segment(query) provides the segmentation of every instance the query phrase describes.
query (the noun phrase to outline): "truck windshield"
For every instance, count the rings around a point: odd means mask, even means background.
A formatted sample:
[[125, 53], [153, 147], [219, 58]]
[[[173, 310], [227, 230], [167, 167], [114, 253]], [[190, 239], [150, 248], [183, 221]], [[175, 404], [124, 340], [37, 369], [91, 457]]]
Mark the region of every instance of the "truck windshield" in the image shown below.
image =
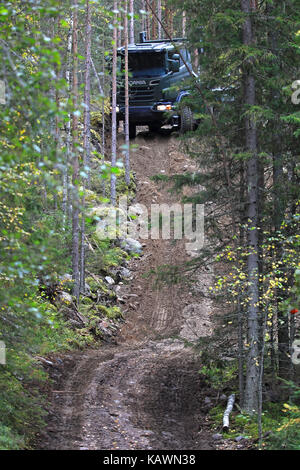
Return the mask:
[[162, 75], [166, 73], [166, 65], [165, 54], [161, 53], [129, 53], [129, 69], [132, 77], [147, 77], [158, 76]]

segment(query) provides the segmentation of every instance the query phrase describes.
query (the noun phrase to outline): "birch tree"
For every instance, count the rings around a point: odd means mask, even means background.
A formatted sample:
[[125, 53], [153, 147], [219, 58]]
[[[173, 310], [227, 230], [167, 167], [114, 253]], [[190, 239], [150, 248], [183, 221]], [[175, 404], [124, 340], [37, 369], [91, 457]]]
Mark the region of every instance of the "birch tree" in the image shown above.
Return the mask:
[[[112, 73], [112, 120], [111, 153], [111, 163], [112, 167], [116, 167], [117, 141], [117, 118], [116, 114], [117, 98], [117, 38], [118, 40], [117, 27], [118, 1], [114, 0], [114, 9], [113, 32], [113, 50]], [[111, 191], [111, 202], [114, 206], [116, 203], [116, 175], [111, 171], [111, 183], [110, 187]]]
[[134, 22], [134, 0], [129, 0], [129, 4], [130, 22], [130, 27], [129, 40], [130, 44], [134, 44], [135, 43], [135, 39]]
[[72, 274], [74, 283], [73, 294], [79, 302], [80, 283], [79, 260], [79, 237], [80, 233], [79, 214], [80, 209], [79, 206], [78, 187], [79, 177], [79, 166], [78, 143], [78, 1], [74, 0], [73, 5], [73, 85], [72, 89], [73, 101], [72, 136], [72, 161], [73, 165], [72, 184], [73, 188], [72, 207]]
[[125, 180], [127, 185], [131, 184], [130, 183], [130, 153], [129, 132], [129, 84], [128, 75], [129, 71], [128, 66], [128, 13], [127, 8], [128, 10], [128, 5], [127, 0], [125, 0], [124, 17], [124, 30], [125, 52], [125, 56], [124, 60], [125, 64]]
[[186, 13], [187, 12], [183, 11], [182, 16], [182, 37], [185, 38], [186, 34]]
[[90, 188], [90, 143], [91, 139], [90, 122], [90, 100], [91, 86], [90, 81], [91, 59], [91, 36], [92, 32], [91, 23], [91, 10], [90, 1], [86, 0], [86, 48], [85, 71], [85, 80], [84, 103], [84, 127], [83, 154], [84, 172], [87, 176], [85, 180], [83, 180], [82, 214], [81, 225], [81, 245], [80, 268], [80, 285], [81, 291], [84, 291], [85, 285], [85, 211], [84, 213], [85, 205], [85, 196], [84, 192], [86, 184]]
[[[71, 140], [72, 136], [71, 127], [71, 113], [67, 113], [69, 117], [66, 124], [66, 161], [64, 173], [63, 188], [63, 203], [64, 213], [66, 217], [67, 222], [69, 223], [71, 219], [72, 210], [72, 206], [70, 198], [69, 182], [69, 168], [71, 157]], [[70, 25], [67, 40], [67, 64], [65, 76], [67, 84], [67, 91], [71, 96], [72, 90], [72, 76], [71, 72], [72, 64], [72, 52], [73, 30], [73, 14], [71, 11], [70, 20]]]

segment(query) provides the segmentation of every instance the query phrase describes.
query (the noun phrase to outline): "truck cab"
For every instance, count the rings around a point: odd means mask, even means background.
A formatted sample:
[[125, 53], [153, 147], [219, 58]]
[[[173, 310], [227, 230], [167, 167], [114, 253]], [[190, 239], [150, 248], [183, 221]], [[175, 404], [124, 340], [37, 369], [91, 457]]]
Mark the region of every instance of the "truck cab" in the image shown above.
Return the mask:
[[[146, 40], [141, 32], [141, 43], [128, 46], [129, 77], [129, 133], [131, 138], [136, 137], [136, 126], [148, 126], [150, 131], [156, 131], [166, 124], [170, 124], [175, 128], [179, 128], [184, 132], [193, 128], [192, 112], [186, 110], [180, 114], [178, 105], [189, 92], [184, 82], [189, 77], [189, 73], [181, 58], [180, 53], [187, 63], [191, 62], [190, 55], [184, 44], [184, 39], [164, 40]], [[117, 91], [117, 118], [118, 122], [125, 120], [125, 94], [124, 81], [120, 80]], [[119, 61], [121, 70], [124, 70], [124, 62], [125, 48], [121, 46], [118, 50]]]

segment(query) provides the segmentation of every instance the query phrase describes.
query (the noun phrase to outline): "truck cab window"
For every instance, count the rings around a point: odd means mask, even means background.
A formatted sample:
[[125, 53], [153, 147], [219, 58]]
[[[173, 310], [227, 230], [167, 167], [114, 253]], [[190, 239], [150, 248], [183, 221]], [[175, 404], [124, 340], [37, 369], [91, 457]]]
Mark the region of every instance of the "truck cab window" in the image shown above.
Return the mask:
[[129, 54], [129, 70], [132, 77], [147, 77], [160, 76], [166, 74], [166, 65], [165, 54], [161, 53], [151, 52], [145, 53], [147, 54], [133, 53]]

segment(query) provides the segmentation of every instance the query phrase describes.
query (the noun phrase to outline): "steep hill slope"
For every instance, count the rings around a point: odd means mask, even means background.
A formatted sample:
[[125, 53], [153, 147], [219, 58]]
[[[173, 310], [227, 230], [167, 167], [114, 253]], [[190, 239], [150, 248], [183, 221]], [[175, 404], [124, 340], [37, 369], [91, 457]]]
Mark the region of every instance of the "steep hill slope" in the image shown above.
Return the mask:
[[[209, 300], [196, 295], [190, 286], [175, 285], [154, 287], [152, 278], [144, 277], [149, 271], [163, 264], [174, 264], [188, 259], [183, 240], [143, 240], [144, 249], [142, 257], [131, 262], [132, 280], [129, 284], [121, 284], [116, 287], [126, 313], [126, 320], [115, 345], [104, 346], [98, 350], [79, 352], [65, 356], [57, 371], [57, 382], [53, 394], [53, 404], [47, 429], [41, 436], [40, 448], [53, 449], [211, 449], [211, 441], [204, 413], [204, 399], [208, 392], [198, 373], [200, 366], [199, 358], [190, 347], [185, 347], [185, 340], [194, 340], [199, 336], [209, 336], [212, 330], [210, 315], [211, 305]], [[177, 137], [161, 134], [155, 136], [143, 131], [136, 139], [137, 149], [132, 155], [132, 166], [138, 181], [136, 202], [149, 206], [154, 203], [170, 204], [179, 201], [181, 196], [170, 192], [166, 186], [153, 181], [151, 177], [160, 173], [170, 175], [192, 168], [192, 164], [180, 149], [180, 142]], [[212, 280], [212, 273], [199, 275], [196, 289], [207, 290]]]

